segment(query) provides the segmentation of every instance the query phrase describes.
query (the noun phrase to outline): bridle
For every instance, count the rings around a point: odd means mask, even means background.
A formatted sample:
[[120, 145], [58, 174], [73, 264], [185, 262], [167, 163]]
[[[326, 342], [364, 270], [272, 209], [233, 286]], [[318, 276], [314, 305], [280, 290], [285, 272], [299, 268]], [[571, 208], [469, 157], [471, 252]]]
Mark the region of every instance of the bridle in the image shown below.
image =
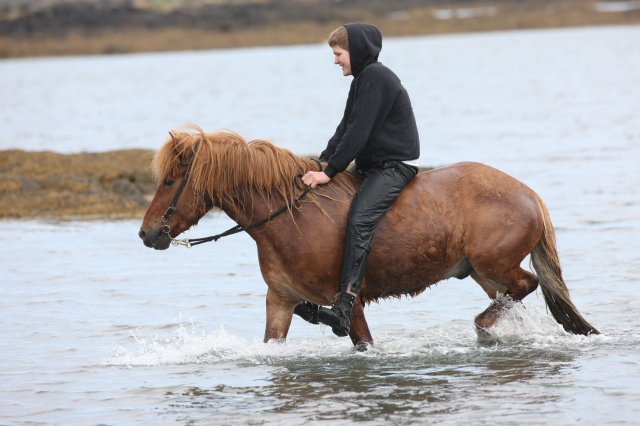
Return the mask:
[[[169, 206], [166, 210], [161, 218], [161, 222], [162, 226], [161, 229], [162, 233], [166, 234], [173, 240], [170, 235], [171, 227], [167, 223], [168, 221], [177, 210], [177, 204], [185, 188], [188, 181], [189, 175], [191, 171], [191, 167], [193, 163], [192, 162], [187, 165], [187, 170]], [[200, 141], [196, 141], [192, 150], [194, 154], [194, 159], [198, 148]]]
[[[245, 226], [237, 225], [219, 234], [201, 238], [183, 239], [176, 239], [170, 236], [171, 228], [167, 222], [177, 210], [177, 204], [186, 186], [193, 162], [187, 166], [187, 170], [169, 206], [166, 210], [161, 219], [161, 232], [169, 237], [173, 246], [182, 245], [188, 248], [197, 245], [212, 241], [218, 241], [220, 238], [242, 232], [266, 224], [272, 219], [289, 210], [294, 205], [302, 200], [310, 192], [311, 187], [300, 184], [302, 175], [294, 176], [293, 183], [296, 188], [303, 191], [295, 200], [289, 202], [284, 206], [274, 212], [270, 212], [268, 217], [257, 221]], [[199, 145], [199, 141], [193, 146], [194, 158]], [[318, 165], [320, 171], [324, 171], [319, 160], [313, 159]]]

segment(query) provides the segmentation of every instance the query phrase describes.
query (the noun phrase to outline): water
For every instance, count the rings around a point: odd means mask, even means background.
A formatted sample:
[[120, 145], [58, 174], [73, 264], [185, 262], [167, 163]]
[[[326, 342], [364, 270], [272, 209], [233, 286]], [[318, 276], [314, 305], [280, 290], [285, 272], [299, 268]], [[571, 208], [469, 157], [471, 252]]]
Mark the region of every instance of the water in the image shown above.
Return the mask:
[[[479, 342], [473, 329], [473, 317], [488, 305], [488, 299], [473, 280], [443, 282], [414, 299], [388, 300], [365, 309], [376, 345], [366, 353], [354, 352], [349, 342], [321, 326], [311, 326], [295, 318], [286, 344], [262, 344], [265, 286], [260, 275], [253, 240], [242, 234], [188, 250], [176, 247], [160, 253], [143, 247], [136, 234], [140, 221], [88, 222], [0, 221], [2, 276], [0, 363], [0, 424], [418, 424], [637, 424], [640, 413], [640, 302], [635, 292], [640, 274], [640, 114], [640, 27], [616, 27], [396, 39], [386, 41], [381, 59], [399, 72], [413, 99], [422, 139], [422, 163], [427, 166], [474, 159], [500, 168], [531, 185], [547, 202], [555, 225], [564, 272], [576, 306], [604, 334], [590, 337], [568, 335], [547, 315], [540, 291], [532, 294], [494, 329], [494, 343]], [[209, 129], [230, 128], [250, 138], [265, 137], [302, 154], [319, 152], [339, 118], [349, 83], [332, 64], [328, 47], [314, 46], [120, 56], [0, 61], [0, 124], [4, 132], [0, 148], [48, 149], [60, 152], [97, 151], [128, 147], [158, 148], [168, 130], [190, 121]], [[223, 215], [211, 215], [188, 236], [210, 235], [234, 224]]]

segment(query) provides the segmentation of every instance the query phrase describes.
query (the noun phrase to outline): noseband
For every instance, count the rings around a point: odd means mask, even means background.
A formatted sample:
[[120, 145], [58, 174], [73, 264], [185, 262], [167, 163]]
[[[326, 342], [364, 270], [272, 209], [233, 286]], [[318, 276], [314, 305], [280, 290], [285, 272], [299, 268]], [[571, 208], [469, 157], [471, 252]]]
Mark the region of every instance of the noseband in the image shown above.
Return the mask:
[[[245, 231], [265, 224], [289, 209], [294, 205], [302, 200], [309, 192], [312, 188], [297, 182], [301, 181], [302, 175], [295, 176], [293, 182], [294, 186], [302, 191], [301, 195], [294, 200], [289, 202], [284, 206], [274, 212], [270, 212], [269, 216], [261, 220], [252, 223], [246, 226], [237, 225], [219, 234], [207, 237], [188, 239], [176, 239], [170, 236], [171, 228], [167, 222], [177, 210], [177, 204], [181, 195], [185, 188], [187, 183], [193, 162], [187, 166], [187, 170], [169, 206], [166, 210], [161, 219], [161, 232], [169, 237], [173, 245], [182, 245], [188, 248], [197, 245], [212, 241], [216, 241], [223, 237]], [[200, 142], [199, 141], [193, 146], [194, 158]], [[312, 159], [319, 165], [319, 171], [323, 171], [322, 165], [318, 159]]]

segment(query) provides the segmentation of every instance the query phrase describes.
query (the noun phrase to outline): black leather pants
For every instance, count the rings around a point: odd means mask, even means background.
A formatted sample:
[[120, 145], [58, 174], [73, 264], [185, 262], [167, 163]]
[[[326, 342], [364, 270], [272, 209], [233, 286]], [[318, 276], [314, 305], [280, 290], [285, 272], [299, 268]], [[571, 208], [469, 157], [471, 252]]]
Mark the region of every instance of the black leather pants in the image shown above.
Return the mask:
[[352, 202], [349, 214], [345, 238], [340, 283], [340, 292], [349, 291], [355, 293], [359, 292], [363, 278], [367, 259], [376, 227], [379, 222], [402, 190], [417, 174], [418, 168], [396, 161], [387, 161], [379, 168], [373, 168], [363, 171], [356, 169], [356, 173], [364, 174], [364, 178]]

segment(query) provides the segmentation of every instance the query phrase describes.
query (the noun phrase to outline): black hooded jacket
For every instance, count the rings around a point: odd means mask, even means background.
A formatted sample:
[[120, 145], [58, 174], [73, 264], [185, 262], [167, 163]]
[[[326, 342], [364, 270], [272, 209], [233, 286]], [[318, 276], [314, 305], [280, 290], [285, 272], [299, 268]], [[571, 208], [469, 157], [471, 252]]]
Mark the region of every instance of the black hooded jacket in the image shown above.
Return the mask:
[[408, 94], [398, 78], [392, 71], [377, 60], [382, 46], [382, 35], [376, 27], [365, 24], [346, 24], [352, 73], [354, 78], [351, 84], [343, 117], [334, 134], [319, 158], [329, 163], [324, 172], [330, 177], [342, 171], [355, 159], [357, 166], [363, 169], [381, 166], [384, 161], [391, 160], [403, 161], [419, 159], [419, 138], [415, 119]]

